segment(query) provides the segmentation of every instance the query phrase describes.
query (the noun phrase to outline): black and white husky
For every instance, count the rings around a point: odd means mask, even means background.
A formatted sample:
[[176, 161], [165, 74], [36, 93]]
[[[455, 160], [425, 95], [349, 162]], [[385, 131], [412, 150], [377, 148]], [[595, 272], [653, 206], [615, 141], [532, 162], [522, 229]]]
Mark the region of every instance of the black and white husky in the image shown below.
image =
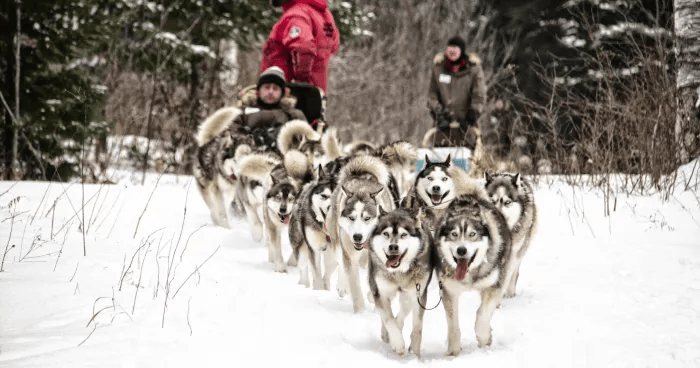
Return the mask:
[[[409, 314], [413, 313], [413, 324], [409, 352], [420, 355], [424, 310], [427, 298], [427, 288], [432, 276], [430, 244], [430, 235], [424, 232], [421, 225], [422, 217], [422, 210], [409, 211], [401, 209], [388, 213], [380, 207], [380, 216], [370, 239], [368, 272], [370, 289], [378, 312], [381, 318], [381, 335], [384, 342], [389, 343], [395, 353], [404, 355], [405, 345], [402, 331], [405, 319]], [[392, 299], [398, 294], [400, 306], [399, 314], [395, 318], [391, 306]]]
[[[330, 247], [330, 238], [324, 230], [324, 226], [327, 214], [330, 210], [332, 193], [336, 186], [335, 180], [319, 166], [317, 179], [304, 187], [293, 209], [289, 223], [289, 238], [293, 251], [288, 265], [294, 265], [297, 261], [300, 271], [300, 279], [299, 283], [309, 287], [309, 269], [313, 277], [313, 289], [329, 289], [331, 276], [335, 270], [337, 264], [336, 254]], [[325, 273], [322, 275], [322, 260], [325, 267]]]
[[468, 290], [477, 290], [481, 297], [481, 304], [477, 311], [475, 327], [476, 336], [479, 347], [489, 346], [492, 341], [490, 322], [494, 311], [499, 306], [509, 278], [508, 271], [511, 266], [512, 238], [505, 219], [498, 209], [488, 199], [480, 195], [469, 194], [458, 197], [450, 203], [438, 225], [435, 235], [435, 269], [442, 285], [443, 299], [448, 328], [448, 355], [458, 355], [461, 350], [461, 334], [459, 324], [459, 298], [462, 292]]
[[485, 176], [487, 192], [492, 201], [505, 217], [512, 235], [513, 243], [513, 258], [511, 276], [505, 295], [506, 298], [514, 297], [516, 293], [516, 287], [519, 275], [519, 268], [523, 258], [530, 244], [531, 239], [536, 229], [537, 219], [537, 211], [534, 199], [534, 194], [531, 184], [519, 174], [512, 174], [502, 173], [490, 175], [486, 172]]
[[459, 169], [454, 166], [449, 155], [444, 162], [431, 162], [426, 154], [425, 160], [426, 164], [418, 174], [413, 185], [401, 203], [401, 207], [409, 209], [422, 209], [426, 211], [427, 217], [425, 223], [429, 230], [434, 230], [435, 222], [441, 217], [443, 212], [454, 199], [456, 195], [455, 184], [455, 179], [452, 174], [455, 169]]

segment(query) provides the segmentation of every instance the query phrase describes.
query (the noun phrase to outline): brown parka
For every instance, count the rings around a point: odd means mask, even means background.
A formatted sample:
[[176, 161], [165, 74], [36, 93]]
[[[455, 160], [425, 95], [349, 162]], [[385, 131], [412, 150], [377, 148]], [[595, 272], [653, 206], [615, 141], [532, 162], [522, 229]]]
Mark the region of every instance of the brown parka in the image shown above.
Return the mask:
[[[428, 100], [428, 107], [432, 109], [441, 106], [451, 112], [455, 121], [459, 123], [459, 128], [454, 128], [440, 132], [436, 136], [436, 144], [443, 146], [465, 146], [473, 148], [475, 138], [468, 134], [469, 126], [476, 126], [476, 121], [483, 111], [486, 103], [486, 89], [485, 80], [480, 58], [472, 53], [467, 54], [466, 67], [462, 70], [455, 72], [446, 67], [446, 58], [444, 53], [440, 53], [435, 56], [431, 70], [431, 76]], [[438, 144], [444, 140], [450, 141]]]

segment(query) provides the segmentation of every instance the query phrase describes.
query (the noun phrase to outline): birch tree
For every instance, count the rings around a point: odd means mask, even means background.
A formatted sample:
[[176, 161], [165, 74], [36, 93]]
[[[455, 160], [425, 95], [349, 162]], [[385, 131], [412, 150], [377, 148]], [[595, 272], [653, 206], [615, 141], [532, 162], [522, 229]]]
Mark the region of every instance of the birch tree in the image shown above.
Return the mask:
[[688, 159], [688, 150], [693, 144], [695, 139], [692, 132], [697, 130], [697, 121], [696, 116], [700, 102], [698, 96], [700, 92], [700, 0], [674, 0], [674, 18], [676, 38], [677, 68], [676, 82], [678, 97], [678, 108], [676, 116], [675, 136], [681, 161], [685, 163]]

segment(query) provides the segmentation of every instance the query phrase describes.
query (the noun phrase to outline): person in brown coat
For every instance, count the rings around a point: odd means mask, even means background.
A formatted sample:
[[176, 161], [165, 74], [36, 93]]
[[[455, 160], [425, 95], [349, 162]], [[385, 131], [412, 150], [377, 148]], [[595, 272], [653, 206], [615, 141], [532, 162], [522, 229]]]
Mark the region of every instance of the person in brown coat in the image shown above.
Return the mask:
[[478, 136], [477, 121], [484, 109], [486, 101], [486, 86], [480, 58], [475, 54], [465, 52], [466, 43], [459, 35], [448, 39], [446, 51], [436, 55], [433, 61], [428, 100], [428, 107], [433, 111], [447, 112], [447, 120], [434, 116], [438, 123], [437, 131], [434, 136], [434, 146], [463, 146], [474, 150]]

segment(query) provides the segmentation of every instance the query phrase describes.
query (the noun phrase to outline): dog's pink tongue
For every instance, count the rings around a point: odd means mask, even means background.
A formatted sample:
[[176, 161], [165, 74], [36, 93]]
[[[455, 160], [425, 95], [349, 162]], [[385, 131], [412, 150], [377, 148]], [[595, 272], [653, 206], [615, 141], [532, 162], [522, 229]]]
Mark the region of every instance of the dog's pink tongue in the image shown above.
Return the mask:
[[400, 257], [398, 255], [396, 256], [392, 256], [388, 257], [386, 264], [386, 267], [389, 268], [398, 262]]
[[468, 260], [464, 259], [458, 262], [454, 278], [458, 281], [462, 281], [465, 277], [468, 271]]
[[365, 248], [363, 249], [368, 249], [369, 247], [369, 242], [365, 243], [364, 243], [363, 247]]
[[284, 216], [283, 222], [284, 224], [288, 224], [290, 220], [290, 216], [288, 215], [286, 216]]

